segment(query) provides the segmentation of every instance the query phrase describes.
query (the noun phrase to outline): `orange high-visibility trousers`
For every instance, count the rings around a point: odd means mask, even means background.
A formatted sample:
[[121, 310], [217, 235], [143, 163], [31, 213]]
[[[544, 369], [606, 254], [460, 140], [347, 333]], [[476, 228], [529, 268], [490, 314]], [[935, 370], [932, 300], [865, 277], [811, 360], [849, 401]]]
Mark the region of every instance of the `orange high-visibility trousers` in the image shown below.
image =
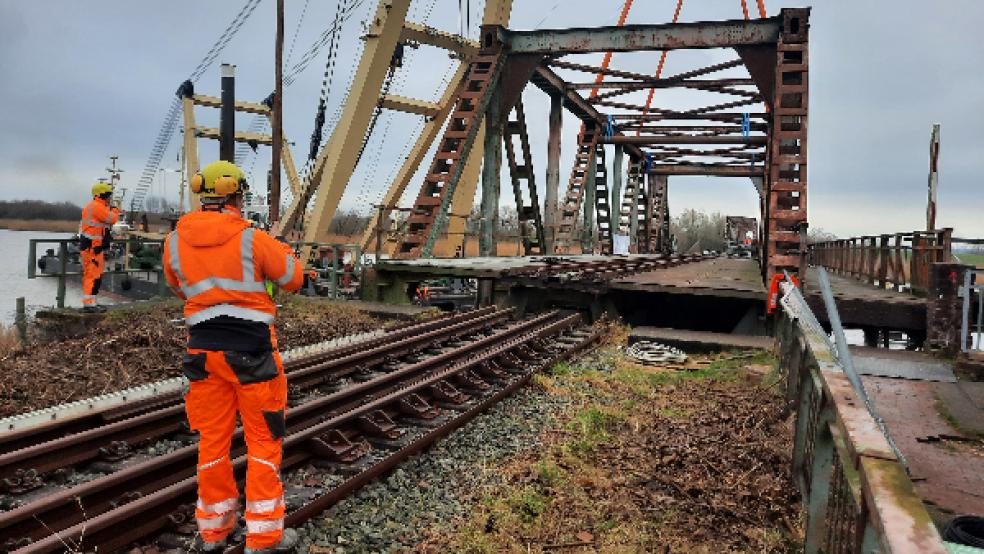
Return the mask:
[[91, 248], [81, 251], [82, 270], [83, 272], [82, 280], [83, 284], [82, 299], [83, 306], [95, 306], [97, 295], [100, 289], [102, 276], [105, 269], [105, 253], [100, 249], [99, 254], [95, 253], [98, 244], [101, 249], [101, 242], [95, 242]]
[[231, 438], [236, 426], [236, 412], [240, 414], [247, 447], [246, 506], [245, 515], [247, 536], [246, 547], [260, 549], [275, 545], [282, 537], [285, 509], [282, 485], [279, 474], [282, 457], [282, 439], [285, 433], [285, 416], [287, 385], [280, 356], [276, 349], [276, 339], [271, 330], [274, 351], [264, 353], [251, 353], [189, 349], [183, 361], [183, 371], [190, 381], [190, 389], [185, 398], [187, 415], [191, 429], [200, 432], [198, 464], [198, 499], [196, 517], [201, 535], [206, 542], [216, 542], [225, 539], [235, 525], [239, 496], [230, 456]]

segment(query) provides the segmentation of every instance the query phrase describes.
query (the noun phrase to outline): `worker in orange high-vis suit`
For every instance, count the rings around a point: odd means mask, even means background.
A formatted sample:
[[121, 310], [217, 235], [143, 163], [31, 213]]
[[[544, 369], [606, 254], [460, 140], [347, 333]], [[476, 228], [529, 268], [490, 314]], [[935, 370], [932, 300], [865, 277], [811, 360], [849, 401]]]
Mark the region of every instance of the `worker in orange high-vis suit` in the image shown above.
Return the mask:
[[109, 183], [101, 182], [94, 183], [91, 190], [94, 199], [83, 208], [79, 230], [79, 244], [83, 275], [83, 280], [82, 312], [103, 312], [106, 308], [97, 304], [97, 297], [101, 284], [102, 276], [105, 269], [105, 251], [108, 247], [111, 236], [111, 228], [119, 219], [119, 209], [110, 204], [114, 188]]
[[239, 412], [248, 451], [245, 496], [246, 554], [291, 552], [299, 539], [295, 531], [283, 529], [285, 503], [279, 473], [282, 457], [282, 439], [286, 432], [285, 417], [287, 386], [273, 324], [277, 309], [265, 284], [272, 281], [287, 291], [297, 291], [303, 282], [303, 269], [287, 244], [254, 227], [239, 215], [246, 186], [242, 171], [232, 163], [221, 161], [210, 164], [191, 179], [191, 190], [201, 195], [202, 209], [182, 216], [166, 240], [163, 263], [167, 280], [177, 295], [185, 299], [184, 316], [189, 329], [188, 349], [183, 361], [183, 371], [191, 383], [185, 401], [190, 427], [199, 432], [197, 521], [201, 536], [200, 551], [222, 551], [237, 520], [239, 496], [229, 448]]

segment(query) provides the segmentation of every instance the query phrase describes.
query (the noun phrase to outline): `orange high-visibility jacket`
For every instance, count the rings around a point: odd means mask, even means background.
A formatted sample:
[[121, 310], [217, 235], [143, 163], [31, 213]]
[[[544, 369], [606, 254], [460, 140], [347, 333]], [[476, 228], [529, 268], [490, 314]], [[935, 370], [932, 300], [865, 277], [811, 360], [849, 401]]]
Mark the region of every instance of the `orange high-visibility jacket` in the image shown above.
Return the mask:
[[79, 234], [93, 240], [101, 240], [106, 229], [111, 228], [119, 219], [119, 211], [116, 207], [111, 207], [108, 201], [98, 197], [95, 198], [83, 208], [82, 215], [80, 223]]
[[276, 306], [268, 294], [264, 282], [269, 279], [289, 291], [298, 291], [303, 281], [303, 271], [289, 246], [275, 239], [264, 231], [251, 227], [249, 222], [232, 213], [209, 211], [196, 211], [183, 216], [178, 222], [176, 230], [168, 235], [165, 246], [163, 264], [167, 281], [180, 297], [186, 299], [184, 313], [187, 325], [192, 326], [219, 316], [229, 316], [248, 321], [271, 324], [276, 314]]

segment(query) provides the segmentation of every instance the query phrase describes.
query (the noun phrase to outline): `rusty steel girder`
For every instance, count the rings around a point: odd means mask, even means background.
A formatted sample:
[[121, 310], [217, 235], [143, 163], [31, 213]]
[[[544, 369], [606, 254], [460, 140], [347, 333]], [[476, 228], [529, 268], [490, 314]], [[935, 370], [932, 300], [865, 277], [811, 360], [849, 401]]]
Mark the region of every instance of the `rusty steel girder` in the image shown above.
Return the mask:
[[499, 36], [510, 53], [539, 53], [555, 55], [612, 51], [617, 52], [654, 50], [699, 49], [765, 44], [775, 44], [779, 38], [781, 23], [780, 16], [749, 21], [738, 20], [650, 25], [627, 25], [619, 27], [573, 28], [552, 30], [518, 31], [500, 29]]

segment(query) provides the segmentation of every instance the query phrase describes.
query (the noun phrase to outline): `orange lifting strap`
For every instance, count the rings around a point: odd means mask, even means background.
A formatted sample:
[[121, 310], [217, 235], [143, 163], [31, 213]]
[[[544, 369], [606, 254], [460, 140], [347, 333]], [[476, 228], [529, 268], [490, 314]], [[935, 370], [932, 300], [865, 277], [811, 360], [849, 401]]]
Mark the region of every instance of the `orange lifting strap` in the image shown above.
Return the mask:
[[[667, 54], [665, 49], [661, 54], [657, 70], [654, 78], [659, 79], [663, 70]], [[646, 102], [642, 114], [647, 114], [651, 106], [655, 91], [655, 88], [650, 88]], [[683, 0], [678, 0], [672, 20], [674, 24], [678, 22], [683, 2]], [[764, 0], [757, 0], [757, 4], [759, 15], [762, 19], [767, 16]], [[741, 7], [745, 21], [750, 19], [747, 4], [747, 0], [741, 0]], [[610, 53], [605, 57], [606, 63], [610, 56]], [[595, 91], [591, 91], [593, 97]], [[638, 136], [641, 131], [637, 131]]]

